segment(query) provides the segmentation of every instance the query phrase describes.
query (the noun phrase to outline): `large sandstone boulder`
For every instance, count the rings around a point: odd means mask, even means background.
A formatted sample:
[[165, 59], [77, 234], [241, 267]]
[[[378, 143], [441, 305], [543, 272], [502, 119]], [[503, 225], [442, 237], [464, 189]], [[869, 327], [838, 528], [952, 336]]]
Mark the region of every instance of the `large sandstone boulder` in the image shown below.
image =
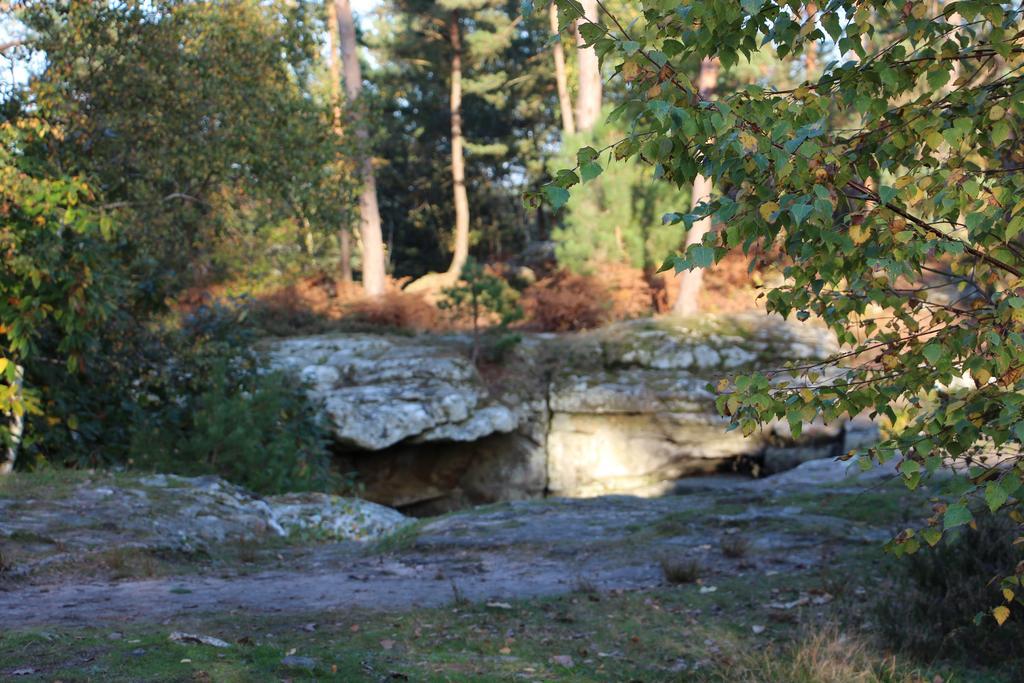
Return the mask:
[[576, 335], [527, 334], [498, 373], [485, 381], [468, 359], [466, 339], [422, 335], [408, 338], [363, 335], [329, 335], [276, 342], [269, 351], [273, 362], [308, 380], [311, 398], [320, 402], [338, 440], [340, 465], [359, 473], [367, 498], [414, 512], [435, 512], [479, 503], [553, 495], [577, 497], [614, 493], [653, 495], [668, 492], [679, 477], [739, 468], [761, 475], [790, 469], [806, 461], [841, 454], [849, 445], [873, 438], [863, 426], [847, 436], [844, 424], [807, 424], [800, 438], [794, 440], [786, 423], [771, 425], [748, 438], [725, 429], [726, 421], [716, 413], [710, 384], [737, 372], [783, 367], [787, 361], [825, 357], [837, 349], [833, 338], [822, 329], [758, 315], [709, 318], [697, 326], [644, 319]]
[[793, 440], [786, 425], [773, 426], [746, 439], [738, 431], [726, 431], [727, 421], [717, 414], [708, 384], [737, 372], [782, 367], [787, 360], [822, 358], [836, 350], [835, 340], [817, 327], [788, 325], [777, 319], [752, 316], [707, 319], [699, 328], [671, 321], [635, 321], [595, 332], [577, 341], [587, 350], [575, 356], [597, 360], [560, 366], [550, 387], [551, 422], [547, 444], [549, 493], [556, 495], [587, 496], [615, 492], [658, 494], [670, 490], [674, 480], [687, 475], [709, 473], [743, 463], [747, 467], [763, 468], [765, 455], [772, 454], [770, 467], [791, 468], [808, 458], [833, 456], [840, 441], [842, 425], [819, 425], [809, 429], [800, 440]]
[[423, 442], [439, 441], [472, 442], [494, 433], [509, 433], [518, 426], [521, 417], [503, 402], [490, 398], [478, 372], [456, 343], [425, 343], [423, 338], [412, 339], [352, 334], [289, 339], [272, 345], [270, 355], [272, 364], [295, 372], [308, 383], [311, 399], [321, 403], [339, 443], [367, 451], [378, 451], [408, 440]]

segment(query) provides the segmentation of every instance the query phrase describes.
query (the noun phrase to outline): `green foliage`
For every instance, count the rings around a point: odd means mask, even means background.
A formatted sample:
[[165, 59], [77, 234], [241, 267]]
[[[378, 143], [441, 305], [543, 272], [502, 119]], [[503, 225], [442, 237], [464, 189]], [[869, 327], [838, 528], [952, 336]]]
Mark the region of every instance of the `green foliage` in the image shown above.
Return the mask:
[[[557, 100], [552, 77], [546, 17], [518, 18], [518, 3], [489, 0], [461, 13], [465, 45], [462, 114], [465, 139], [466, 184], [470, 203], [472, 252], [483, 261], [501, 260], [515, 255], [529, 240], [548, 236], [552, 221], [549, 211], [527, 212], [520, 201], [521, 192], [538, 184], [558, 140]], [[374, 153], [379, 160], [377, 179], [382, 220], [390, 232], [391, 258], [396, 275], [421, 275], [430, 271], [443, 271], [449, 264], [454, 221], [450, 159], [449, 79], [451, 56], [445, 23], [455, 3], [439, 3], [426, 0], [387, 0], [367, 41], [375, 58], [366, 71], [373, 103]]]
[[[184, 345], [206, 343], [159, 330], [153, 321], [184, 286], [245, 272], [256, 280], [312, 266], [331, 253], [335, 232], [351, 218], [352, 194], [341, 139], [333, 128], [329, 102], [315, 92], [320, 2], [218, 3], [162, 0], [151, 3], [22, 3], [16, 11], [26, 30], [25, 54], [31, 50], [46, 58], [28, 66], [26, 79], [6, 86], [0, 99], [0, 246], [6, 267], [0, 280], [0, 412], [0, 446], [19, 441], [19, 462], [31, 466], [41, 460], [75, 466], [125, 461], [136, 423], [150, 418], [147, 398], [181, 359]], [[27, 411], [23, 435], [13, 438], [14, 416]]]
[[[556, 255], [560, 265], [578, 273], [590, 272], [602, 263], [622, 262], [637, 268], [653, 270], [663, 262], [665, 255], [678, 248], [686, 238], [679, 226], [662, 223], [662, 216], [689, 203], [689, 194], [667, 184], [656, 182], [655, 169], [638, 158], [618, 163], [607, 163], [599, 156], [594, 148], [613, 147], [623, 136], [623, 131], [616, 126], [598, 125], [592, 132], [565, 138], [562, 153], [552, 161], [553, 168], [563, 168], [579, 160], [584, 190], [567, 196], [562, 225], [551, 232], [556, 245]], [[553, 186], [552, 192], [563, 190]]]
[[[1019, 494], [1024, 465], [1018, 454], [1024, 438], [1024, 201], [1024, 148], [1024, 77], [1020, 76], [1022, 8], [991, 1], [948, 3], [832, 0], [811, 13], [803, 3], [670, 0], [644, 3], [642, 18], [627, 27], [610, 16], [608, 27], [589, 27], [585, 35], [627, 85], [626, 99], [611, 115], [630, 135], [613, 149], [616, 158], [645, 158], [664, 181], [684, 188], [699, 174], [712, 178], [720, 196], [693, 212], [670, 214], [666, 220], [688, 227], [706, 215], [724, 227], [665, 265], [678, 270], [707, 266], [734, 248], [776, 248], [786, 257], [785, 282], [766, 293], [767, 310], [804, 321], [814, 315], [835, 332], [846, 349], [826, 362], [797, 364], [782, 371], [741, 376], [720, 385], [719, 407], [745, 435], [770, 419], [785, 419], [795, 428], [816, 417], [832, 420], [865, 412], [884, 420], [887, 438], [867, 454], [880, 463], [896, 459], [905, 483], [913, 489], [950, 459], [961, 468], [951, 504], [919, 530], [906, 529], [890, 547], [909, 554], [971, 520], [967, 500], [976, 497], [1022, 521]], [[745, 85], [711, 103], [700, 97], [689, 76], [700, 59], [718, 59], [726, 73], [762, 52], [764, 44], [781, 60], [821, 45], [838, 54], [818, 79], [784, 91], [762, 82]], [[584, 165], [557, 174], [552, 185], [566, 190], [579, 182]], [[569, 19], [579, 14], [572, 0], [558, 0]], [[1007, 589], [1020, 588], [1021, 574], [1009, 575]], [[1006, 619], [1003, 605], [992, 616]]]
[[[44, 409], [42, 393], [29, 382], [23, 388], [21, 379], [27, 365], [30, 375], [39, 363], [57, 364], [61, 372], [75, 372], [86, 369], [86, 355], [95, 341], [97, 329], [111, 313], [120, 285], [105, 260], [111, 256], [108, 241], [112, 230], [109, 218], [97, 208], [92, 187], [83, 177], [66, 175], [26, 154], [26, 150], [43, 143], [57, 132], [34, 121], [19, 127], [5, 121], [0, 126], [0, 252], [4, 254], [4, 269], [0, 289], [0, 416], [40, 415]], [[0, 446], [14, 445], [11, 424], [5, 419], [0, 424]]]
[[[513, 322], [522, 318], [523, 312], [518, 304], [519, 294], [502, 278], [488, 271], [471, 257], [463, 268], [461, 280], [455, 286], [442, 289], [443, 298], [437, 303], [440, 309], [448, 311], [455, 319], [465, 319], [471, 322], [474, 336], [473, 357], [474, 361], [479, 355], [480, 325], [486, 315], [498, 317], [498, 326], [503, 329]], [[502, 346], [509, 342], [505, 341]]]
[[128, 462], [135, 466], [186, 475], [215, 474], [261, 493], [329, 489], [336, 485], [329, 472], [328, 436], [313, 407], [305, 398], [302, 387], [282, 373], [268, 370], [254, 351], [243, 323], [246, 308], [239, 306], [218, 306], [199, 309], [168, 341], [174, 353], [165, 365], [151, 368], [134, 389], [141, 408], [134, 419], [135, 426], [128, 449]]
[[[94, 179], [105, 205], [122, 227], [116, 234], [117, 257], [137, 284], [129, 292], [135, 305], [158, 310], [168, 295], [199, 278], [230, 275], [226, 269], [268, 250], [253, 242], [253, 236], [290, 222], [292, 244], [301, 247], [335, 231], [351, 217], [352, 185], [339, 158], [344, 151], [332, 127], [329, 103], [304, 91], [317, 55], [316, 16], [321, 3], [247, 2], [203, 3], [186, 0], [161, 0], [150, 3], [27, 3], [19, 15], [28, 28], [31, 47], [46, 54], [45, 68], [12, 94], [8, 108], [18, 120], [39, 119], [59, 133], [33, 152], [56, 166]], [[227, 247], [227, 259], [217, 253], [220, 245]], [[241, 246], [248, 254], [231, 258]]]
[[1024, 637], [1024, 624], [1019, 615], [1014, 615], [1000, 627], [989, 616], [975, 623], [976, 614], [989, 612], [1000, 599], [998, 586], [989, 581], [1024, 559], [1024, 550], [1011, 544], [1016, 535], [1014, 525], [1003, 517], [980, 511], [976, 528], [965, 527], [941, 542], [931, 552], [914, 554], [897, 568], [897, 590], [902, 598], [881, 600], [878, 604], [878, 622], [885, 642], [920, 657], [930, 657], [938, 653], [982, 664], [997, 664], [1013, 670], [1019, 675], [1024, 674], [1024, 660], [1017, 646]]
[[267, 493], [306, 490], [327, 490], [333, 487], [326, 447], [327, 434], [300, 390], [282, 372], [252, 373], [237, 381], [232, 380], [233, 371], [223, 360], [205, 378], [203, 391], [193, 396], [184, 397], [147, 414], [147, 421], [136, 433], [131, 448], [134, 464], [140, 467], [186, 475], [214, 474], [258, 492]]

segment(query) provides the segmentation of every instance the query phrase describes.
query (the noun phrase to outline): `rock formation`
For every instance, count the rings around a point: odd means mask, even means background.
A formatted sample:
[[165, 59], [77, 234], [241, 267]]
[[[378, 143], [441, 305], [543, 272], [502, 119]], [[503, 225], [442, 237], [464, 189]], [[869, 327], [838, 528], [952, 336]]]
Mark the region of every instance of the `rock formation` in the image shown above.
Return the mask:
[[711, 318], [696, 329], [668, 321], [640, 320], [575, 335], [528, 334], [502, 364], [483, 375], [467, 359], [468, 340], [458, 336], [383, 337], [356, 333], [280, 340], [269, 347], [270, 362], [307, 380], [311, 398], [322, 404], [337, 441], [340, 465], [358, 471], [368, 499], [418, 512], [432, 512], [471, 504], [551, 495], [581, 497], [611, 493], [654, 495], [667, 492], [680, 477], [742, 467], [761, 473], [779, 472], [811, 459], [834, 456], [846, 451], [846, 439], [872, 439], [873, 425], [809, 424], [795, 441], [786, 424], [772, 425], [749, 438], [725, 430], [726, 421], [716, 413], [709, 384], [736, 372], [783, 367], [786, 361], [821, 358], [836, 350], [834, 340], [822, 329], [758, 315]]

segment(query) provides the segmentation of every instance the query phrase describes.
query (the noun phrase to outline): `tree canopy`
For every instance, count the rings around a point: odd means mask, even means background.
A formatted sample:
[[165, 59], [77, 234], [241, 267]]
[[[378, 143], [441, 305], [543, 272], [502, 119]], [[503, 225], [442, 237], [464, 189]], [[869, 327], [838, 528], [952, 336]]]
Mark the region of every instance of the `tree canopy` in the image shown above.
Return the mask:
[[[945, 531], [971, 523], [973, 496], [1020, 521], [1019, 494], [1024, 463], [1018, 456], [1024, 437], [1024, 149], [1021, 145], [1024, 116], [1024, 20], [1021, 7], [997, 2], [833, 1], [812, 5], [757, 0], [643, 1], [640, 17], [628, 25], [615, 19], [580, 30], [627, 87], [625, 99], [610, 116], [628, 133], [607, 149], [582, 148], [576, 169], [563, 171], [538, 195], [558, 207], [569, 199], [569, 188], [599, 176], [605, 164], [640, 156], [663, 182], [686, 188], [699, 173], [712, 178], [718, 191], [707, 204], [666, 214], [665, 221], [687, 227], [709, 215], [722, 227], [665, 264], [666, 269], [706, 268], [734, 248], [777, 247], [785, 257], [784, 280], [764, 293], [767, 310], [802, 320], [815, 317], [832, 329], [844, 345], [843, 352], [824, 362], [741, 376], [717, 385], [719, 407], [744, 434], [771, 420], [787, 420], [796, 434], [806, 421], [867, 414], [883, 418], [887, 438], [865, 454], [881, 464], [892, 460], [911, 489], [949, 463], [959, 471], [952, 504], [940, 504], [924, 528], [904, 530], [890, 545], [899, 554], [937, 543]], [[821, 73], [790, 89], [754, 82], [720, 94], [713, 102], [701, 97], [693, 82], [697, 61], [716, 58], [724, 70], [736, 69], [766, 48], [781, 59], [819, 48], [828, 56]], [[1007, 604], [1015, 598], [1024, 566], [1005, 579]], [[583, 11], [574, 0], [557, 0], [565, 13], [579, 21]], [[1000, 624], [1009, 614], [1009, 604], [992, 611]]]

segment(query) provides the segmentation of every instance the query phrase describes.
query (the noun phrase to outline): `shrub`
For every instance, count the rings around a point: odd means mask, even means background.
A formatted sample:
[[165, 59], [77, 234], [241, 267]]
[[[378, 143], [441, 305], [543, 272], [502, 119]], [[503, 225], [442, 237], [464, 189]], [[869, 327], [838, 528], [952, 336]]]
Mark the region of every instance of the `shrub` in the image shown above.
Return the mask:
[[330, 489], [338, 484], [330, 476], [326, 433], [298, 383], [282, 373], [269, 371], [251, 348], [251, 331], [243, 324], [248, 311], [243, 300], [200, 307], [183, 321], [181, 329], [167, 335], [171, 358], [142, 378], [137, 389], [138, 412], [129, 448], [129, 461], [136, 466], [187, 475], [215, 474], [259, 492]]
[[[484, 268], [471, 258], [463, 268], [462, 279], [455, 285], [442, 290], [442, 298], [438, 303], [439, 309], [447, 311], [454, 320], [467, 319], [472, 323], [473, 343], [472, 358], [475, 363], [480, 353], [480, 327], [486, 318], [498, 318], [498, 328], [504, 329], [512, 322], [522, 317], [522, 310], [517, 303], [519, 295], [502, 277]], [[499, 355], [503, 354], [506, 348], [503, 344], [498, 350]]]
[[594, 278], [562, 270], [533, 284], [523, 292], [521, 300], [528, 326], [543, 331], [563, 332], [597, 328], [610, 320], [612, 311], [608, 290]]
[[[878, 603], [878, 620], [884, 640], [896, 647], [922, 657], [933, 657], [940, 653], [959, 657], [982, 664], [1006, 664], [1019, 675], [1024, 675], [1024, 653], [1019, 648], [1024, 639], [1024, 618], [1015, 610], [1001, 627], [988, 614], [1001, 600], [999, 585], [993, 578], [1011, 572], [1024, 558], [1024, 549], [1011, 543], [1018, 536], [1016, 525], [1002, 517], [976, 512], [976, 528], [962, 527], [960, 533], [944, 540], [935, 547], [906, 556], [900, 561], [896, 588], [899, 599], [887, 597]], [[974, 619], [981, 613], [987, 615], [978, 620]]]
[[378, 297], [357, 302], [351, 306], [345, 316], [346, 320], [376, 327], [421, 331], [434, 330], [441, 326], [438, 309], [426, 301], [422, 295], [401, 291], [390, 291]]
[[323, 490], [332, 488], [325, 432], [298, 387], [279, 372], [249, 374], [239, 381], [231, 378], [236, 372], [226, 364], [216, 366], [205, 379], [207, 386], [201, 393], [176, 401], [153, 413], [136, 434], [132, 444], [135, 462], [138, 466], [185, 475], [215, 474], [258, 492], [269, 493], [303, 490]]

